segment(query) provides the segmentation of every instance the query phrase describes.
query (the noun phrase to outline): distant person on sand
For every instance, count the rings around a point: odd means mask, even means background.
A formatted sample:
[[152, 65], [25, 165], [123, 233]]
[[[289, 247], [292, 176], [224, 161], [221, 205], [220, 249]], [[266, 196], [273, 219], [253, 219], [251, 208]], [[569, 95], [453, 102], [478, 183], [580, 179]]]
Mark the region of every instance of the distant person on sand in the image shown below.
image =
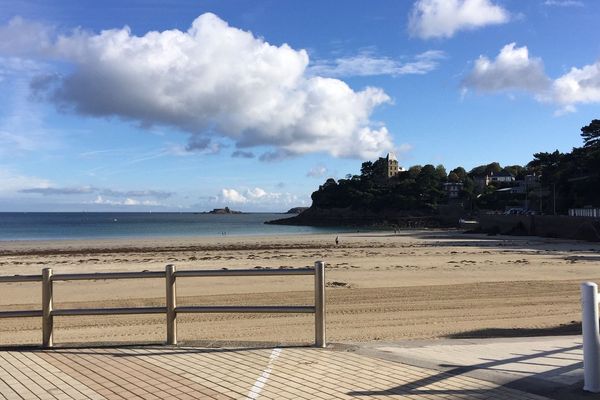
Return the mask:
[[335, 239], [335, 244], [338, 245], [339, 243], [339, 238], [337, 235]]

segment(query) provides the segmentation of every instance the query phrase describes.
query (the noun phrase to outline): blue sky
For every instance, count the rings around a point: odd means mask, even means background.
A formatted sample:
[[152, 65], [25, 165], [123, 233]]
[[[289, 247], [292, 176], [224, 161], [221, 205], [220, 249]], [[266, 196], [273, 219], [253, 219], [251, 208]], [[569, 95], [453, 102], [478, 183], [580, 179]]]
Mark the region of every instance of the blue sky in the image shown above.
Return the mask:
[[4, 0], [0, 10], [0, 211], [201, 211], [227, 205], [245, 211], [283, 211], [293, 206], [310, 205], [310, 194], [327, 178], [359, 173], [361, 162], [394, 151], [403, 166], [431, 163], [469, 168], [498, 160], [502, 165], [526, 164], [537, 151], [567, 150], [580, 145], [579, 128], [600, 117], [600, 43], [597, 31], [600, 3], [589, 0], [540, 0], [296, 1], [76, 1], [44, 2]]

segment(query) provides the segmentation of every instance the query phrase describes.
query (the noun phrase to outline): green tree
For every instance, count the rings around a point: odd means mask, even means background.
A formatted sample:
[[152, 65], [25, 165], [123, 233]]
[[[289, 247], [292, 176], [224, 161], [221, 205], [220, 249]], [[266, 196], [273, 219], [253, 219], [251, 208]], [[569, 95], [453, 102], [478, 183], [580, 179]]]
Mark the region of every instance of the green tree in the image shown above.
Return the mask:
[[487, 175], [497, 174], [498, 173], [502, 171], [502, 168], [498, 162], [494, 162], [487, 165], [486, 166], [485, 171]]
[[450, 173], [452, 174], [453, 173], [457, 175], [458, 177], [458, 181], [465, 182], [467, 178], [467, 173], [465, 169], [463, 167], [459, 166], [451, 171]]
[[449, 178], [448, 177], [445, 167], [441, 164], [440, 164], [436, 166], [436, 172], [438, 176], [441, 181], [445, 181]]
[[600, 120], [594, 119], [590, 124], [581, 128], [581, 135], [584, 141], [584, 147], [600, 147]]

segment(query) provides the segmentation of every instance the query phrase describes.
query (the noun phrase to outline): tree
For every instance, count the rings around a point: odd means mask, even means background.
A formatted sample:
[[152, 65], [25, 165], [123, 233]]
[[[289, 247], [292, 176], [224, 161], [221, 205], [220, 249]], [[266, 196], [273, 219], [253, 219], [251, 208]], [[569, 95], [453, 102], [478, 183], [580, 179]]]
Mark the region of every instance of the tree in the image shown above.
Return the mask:
[[422, 166], [420, 165], [414, 165], [409, 168], [407, 172], [408, 172], [408, 177], [411, 179], [416, 179], [420, 173], [422, 168]]
[[374, 173], [374, 171], [373, 162], [369, 161], [367, 161], [362, 163], [361, 170], [361, 176], [367, 178], [372, 178]]
[[446, 181], [448, 177], [447, 174], [445, 167], [441, 164], [440, 164], [436, 167], [436, 171], [440, 180], [445, 181]]
[[498, 162], [494, 162], [489, 164], [488, 164], [485, 169], [486, 174], [488, 175], [497, 174], [497, 173], [501, 172], [502, 169], [499, 163]]
[[594, 119], [590, 124], [581, 128], [581, 135], [584, 141], [584, 147], [600, 147], [600, 120]]
[[524, 179], [525, 176], [527, 171], [525, 170], [527, 169], [522, 166], [518, 165], [514, 165], [510, 166], [505, 166], [502, 171], [509, 173], [514, 177], [517, 179]]
[[539, 174], [543, 176], [546, 175], [549, 170], [553, 170], [557, 169], [562, 160], [564, 156], [557, 149], [552, 153], [544, 152], [534, 153], [534, 160], [530, 161], [527, 165], [527, 167], [531, 172]]
[[465, 169], [463, 167], [459, 166], [451, 171], [450, 173], [452, 174], [453, 172], [457, 177], [458, 175], [458, 181], [463, 183], [466, 181], [467, 177], [467, 173]]

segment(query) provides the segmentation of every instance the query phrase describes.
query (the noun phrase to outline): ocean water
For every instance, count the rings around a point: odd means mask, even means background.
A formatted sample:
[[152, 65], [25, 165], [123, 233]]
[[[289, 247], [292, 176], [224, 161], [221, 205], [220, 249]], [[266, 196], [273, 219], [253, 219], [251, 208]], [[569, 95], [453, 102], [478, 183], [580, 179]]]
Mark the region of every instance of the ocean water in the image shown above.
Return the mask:
[[265, 221], [289, 217], [285, 214], [253, 213], [224, 215], [188, 213], [0, 213], [0, 240], [37, 240], [111, 238], [173, 237], [180, 236], [208, 236], [273, 235], [309, 233], [343, 232], [344, 228], [332, 228], [268, 225], [264, 224]]

